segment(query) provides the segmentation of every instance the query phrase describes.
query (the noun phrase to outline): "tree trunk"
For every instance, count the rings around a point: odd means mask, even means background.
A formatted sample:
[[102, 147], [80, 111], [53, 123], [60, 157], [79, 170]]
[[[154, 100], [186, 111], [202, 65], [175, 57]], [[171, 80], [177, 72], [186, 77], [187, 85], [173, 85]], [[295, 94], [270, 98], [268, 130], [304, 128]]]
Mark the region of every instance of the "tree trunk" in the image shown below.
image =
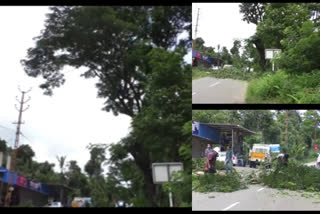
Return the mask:
[[265, 56], [265, 48], [261, 39], [257, 38], [258, 39], [253, 40], [253, 42], [255, 45], [259, 55], [260, 60], [259, 61], [260, 66], [263, 71], [265, 70], [266, 61]]
[[133, 145], [128, 149], [130, 153], [134, 158], [135, 162], [138, 167], [143, 173], [144, 178], [144, 182], [143, 189], [145, 197], [152, 207], [157, 207], [156, 196], [156, 186], [153, 182], [152, 173], [151, 163], [152, 164], [150, 159], [146, 153], [140, 145], [136, 143], [133, 144], [135, 145]]

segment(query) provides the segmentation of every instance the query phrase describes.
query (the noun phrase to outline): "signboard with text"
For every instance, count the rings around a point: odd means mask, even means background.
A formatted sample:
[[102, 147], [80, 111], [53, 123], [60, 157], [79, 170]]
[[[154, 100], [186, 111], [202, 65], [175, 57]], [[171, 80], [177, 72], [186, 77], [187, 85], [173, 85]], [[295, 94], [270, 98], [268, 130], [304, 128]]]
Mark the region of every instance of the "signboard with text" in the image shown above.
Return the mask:
[[153, 181], [155, 184], [159, 184], [169, 182], [173, 172], [183, 170], [183, 164], [179, 162], [169, 162], [167, 163], [153, 163], [152, 166]]
[[314, 150], [319, 150], [319, 147], [316, 143], [313, 147]]
[[265, 57], [266, 59], [270, 59], [277, 58], [281, 52], [281, 49], [265, 49]]

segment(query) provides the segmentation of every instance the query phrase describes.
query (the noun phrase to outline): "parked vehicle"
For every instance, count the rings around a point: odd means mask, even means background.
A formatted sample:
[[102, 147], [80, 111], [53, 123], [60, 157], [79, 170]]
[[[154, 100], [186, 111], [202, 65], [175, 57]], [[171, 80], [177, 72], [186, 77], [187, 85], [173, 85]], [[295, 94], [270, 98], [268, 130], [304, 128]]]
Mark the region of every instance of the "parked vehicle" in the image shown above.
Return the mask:
[[318, 157], [316, 163], [316, 167], [320, 168], [320, 153], [318, 153]]
[[46, 205], [44, 206], [46, 207], [63, 207], [62, 203], [60, 202], [50, 202]]
[[249, 155], [249, 164], [250, 168], [254, 168], [259, 164], [266, 161], [271, 162], [271, 153], [274, 152], [280, 152], [280, 145], [278, 144], [254, 144], [252, 150], [250, 150]]
[[217, 161], [220, 161], [225, 162], [226, 156], [226, 152], [218, 152], [219, 156], [217, 157]]
[[223, 66], [223, 70], [224, 69], [232, 68], [234, 66], [230, 65], [227, 64]]
[[92, 203], [91, 198], [87, 197], [75, 197], [73, 201], [72, 200], [72, 205], [70, 206], [75, 207], [90, 207]]

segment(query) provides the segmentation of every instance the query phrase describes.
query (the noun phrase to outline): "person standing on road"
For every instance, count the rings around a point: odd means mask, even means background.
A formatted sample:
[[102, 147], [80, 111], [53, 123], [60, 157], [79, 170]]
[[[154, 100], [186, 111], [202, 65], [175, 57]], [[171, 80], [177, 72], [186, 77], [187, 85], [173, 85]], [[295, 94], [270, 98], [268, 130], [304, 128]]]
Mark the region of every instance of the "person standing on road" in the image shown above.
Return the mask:
[[232, 155], [233, 155], [232, 152], [231, 148], [228, 146], [227, 145], [227, 149], [225, 163], [225, 169], [227, 174], [228, 172], [228, 164], [230, 164], [231, 174], [233, 170]]
[[216, 164], [216, 160], [219, 155], [218, 154], [215, 150], [212, 150], [212, 152], [208, 153], [205, 164], [205, 172], [214, 173], [216, 173], [215, 164]]
[[206, 149], [205, 152], [205, 156], [207, 157], [210, 152], [213, 152], [213, 150], [210, 144], [208, 144]]

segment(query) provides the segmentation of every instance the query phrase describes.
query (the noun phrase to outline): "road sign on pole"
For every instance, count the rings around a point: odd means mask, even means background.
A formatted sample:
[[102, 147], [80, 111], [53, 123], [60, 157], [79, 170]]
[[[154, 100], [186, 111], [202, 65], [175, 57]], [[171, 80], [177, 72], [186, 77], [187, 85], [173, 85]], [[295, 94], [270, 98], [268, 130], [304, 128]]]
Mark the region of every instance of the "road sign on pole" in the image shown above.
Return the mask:
[[313, 147], [314, 150], [319, 150], [319, 147], [316, 143]]
[[[172, 173], [176, 172], [174, 171], [179, 171], [183, 170], [183, 163], [177, 162], [166, 162], [164, 163], [154, 163], [152, 164], [152, 168], [153, 182], [156, 184], [160, 184], [168, 182], [172, 181], [171, 180]], [[169, 192], [169, 201], [170, 207], [173, 207], [172, 194], [171, 189]]]
[[[266, 59], [270, 59], [279, 58], [279, 54], [281, 53], [281, 49], [265, 49], [265, 57]], [[272, 62], [272, 71], [274, 71], [274, 62]]]

